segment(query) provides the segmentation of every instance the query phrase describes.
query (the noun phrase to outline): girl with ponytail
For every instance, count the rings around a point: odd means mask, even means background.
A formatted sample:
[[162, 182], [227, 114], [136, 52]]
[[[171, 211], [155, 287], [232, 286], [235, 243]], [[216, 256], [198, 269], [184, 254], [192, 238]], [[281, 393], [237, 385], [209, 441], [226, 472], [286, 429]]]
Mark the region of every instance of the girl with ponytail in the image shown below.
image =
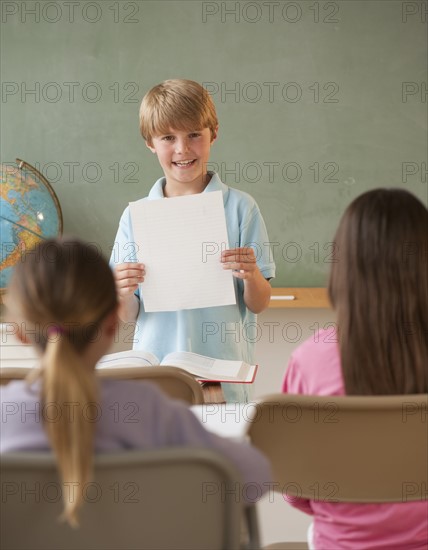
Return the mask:
[[[64, 239], [56, 241], [47, 241], [23, 257], [21, 262], [17, 265], [9, 287], [6, 302], [9, 312], [17, 324], [18, 336], [24, 342], [34, 344], [41, 353], [40, 369], [31, 376], [32, 380], [41, 377], [41, 402], [42, 420], [52, 448], [57, 458], [58, 468], [62, 480], [77, 482], [81, 488], [91, 479], [92, 471], [94, 430], [95, 424], [90, 421], [91, 408], [98, 402], [98, 391], [93, 367], [111, 343], [109, 337], [115, 332], [117, 300], [114, 283], [109, 267], [95, 249], [77, 241]], [[71, 525], [77, 525], [77, 511], [81, 504], [82, 491], [76, 491], [76, 498], [64, 500], [64, 516]]]
[[[32, 344], [40, 353], [40, 368], [31, 374], [30, 380], [11, 382], [1, 392], [2, 429], [0, 452], [52, 449], [56, 457], [59, 474], [63, 483], [77, 483], [79, 488], [91, 481], [94, 452], [105, 452], [123, 449], [150, 449], [174, 446], [195, 446], [216, 449], [230, 459], [241, 472], [244, 482], [258, 483], [262, 489], [270, 479], [269, 463], [260, 452], [246, 444], [238, 444], [208, 433], [183, 403], [168, 399], [151, 383], [114, 380], [98, 380], [95, 374], [96, 363], [110, 349], [116, 329], [118, 304], [113, 274], [103, 256], [91, 245], [72, 239], [53, 239], [44, 242], [25, 255], [15, 268], [5, 301], [11, 321], [15, 323], [18, 337], [24, 342]], [[77, 490], [73, 499], [64, 498], [64, 518], [71, 526], [78, 526], [78, 512], [82, 504], [82, 490]], [[9, 402], [19, 405], [17, 414], [5, 414]], [[20, 415], [23, 410], [39, 411], [39, 418], [34, 414]]]

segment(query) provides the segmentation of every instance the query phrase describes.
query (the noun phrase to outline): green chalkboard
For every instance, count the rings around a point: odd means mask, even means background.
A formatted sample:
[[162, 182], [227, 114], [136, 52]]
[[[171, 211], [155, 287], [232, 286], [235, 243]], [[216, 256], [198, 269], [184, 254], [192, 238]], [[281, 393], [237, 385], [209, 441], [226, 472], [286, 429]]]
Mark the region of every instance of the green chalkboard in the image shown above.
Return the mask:
[[220, 122], [220, 135], [212, 150], [211, 167], [218, 170], [226, 183], [253, 194], [261, 209], [273, 244], [278, 273], [273, 286], [321, 286], [325, 283], [333, 232], [346, 205], [361, 192], [377, 186], [405, 186], [426, 202], [427, 98], [427, 63], [426, 2], [377, 1], [217, 2], [181, 1], [100, 1], [2, 2], [2, 138], [0, 162], [7, 163], [19, 157], [34, 165], [49, 179], [62, 205], [65, 231], [99, 244], [106, 253], [111, 249], [120, 215], [128, 202], [145, 195], [161, 173], [155, 157], [146, 149], [138, 131], [138, 107], [143, 94], [163, 79], [179, 77], [200, 81], [213, 95]]

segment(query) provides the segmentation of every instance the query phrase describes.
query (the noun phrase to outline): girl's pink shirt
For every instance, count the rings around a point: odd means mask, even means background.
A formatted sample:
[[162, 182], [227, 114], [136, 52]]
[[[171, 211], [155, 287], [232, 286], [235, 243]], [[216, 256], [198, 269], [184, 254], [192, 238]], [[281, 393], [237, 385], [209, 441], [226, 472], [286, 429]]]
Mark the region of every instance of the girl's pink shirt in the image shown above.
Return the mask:
[[[386, 504], [354, 504], [321, 502], [295, 498], [286, 500], [295, 507], [314, 516], [314, 545], [317, 550], [336, 550], [388, 549], [428, 550], [428, 501]], [[292, 353], [282, 386], [283, 393], [319, 395], [344, 395], [345, 393], [336, 334], [332, 329], [320, 331], [306, 341]]]

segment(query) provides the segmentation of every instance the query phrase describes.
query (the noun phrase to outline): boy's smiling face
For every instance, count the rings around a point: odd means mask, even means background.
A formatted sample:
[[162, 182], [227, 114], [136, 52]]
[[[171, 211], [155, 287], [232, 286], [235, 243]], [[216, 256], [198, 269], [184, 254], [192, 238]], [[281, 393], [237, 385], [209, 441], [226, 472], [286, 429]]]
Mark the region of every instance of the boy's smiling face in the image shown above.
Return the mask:
[[154, 137], [151, 145], [147, 144], [148, 148], [157, 155], [166, 179], [166, 183], [164, 191], [165, 196], [173, 196], [197, 193], [203, 191], [207, 184], [207, 167], [211, 146], [214, 140], [211, 136], [211, 132], [209, 128], [197, 131], [182, 131], [170, 129], [170, 133]]

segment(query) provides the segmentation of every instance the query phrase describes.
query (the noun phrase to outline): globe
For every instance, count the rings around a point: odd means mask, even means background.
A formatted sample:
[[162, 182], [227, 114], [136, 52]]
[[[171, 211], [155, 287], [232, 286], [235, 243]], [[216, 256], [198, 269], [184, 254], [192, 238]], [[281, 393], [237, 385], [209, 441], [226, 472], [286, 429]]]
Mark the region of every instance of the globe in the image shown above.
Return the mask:
[[0, 164], [0, 198], [1, 202], [0, 217], [1, 245], [0, 268], [0, 291], [4, 292], [10, 279], [14, 267], [21, 259], [23, 254], [42, 240], [60, 235], [62, 231], [63, 224], [61, 208], [57, 196], [45, 177], [33, 167], [17, 158], [15, 163]]

